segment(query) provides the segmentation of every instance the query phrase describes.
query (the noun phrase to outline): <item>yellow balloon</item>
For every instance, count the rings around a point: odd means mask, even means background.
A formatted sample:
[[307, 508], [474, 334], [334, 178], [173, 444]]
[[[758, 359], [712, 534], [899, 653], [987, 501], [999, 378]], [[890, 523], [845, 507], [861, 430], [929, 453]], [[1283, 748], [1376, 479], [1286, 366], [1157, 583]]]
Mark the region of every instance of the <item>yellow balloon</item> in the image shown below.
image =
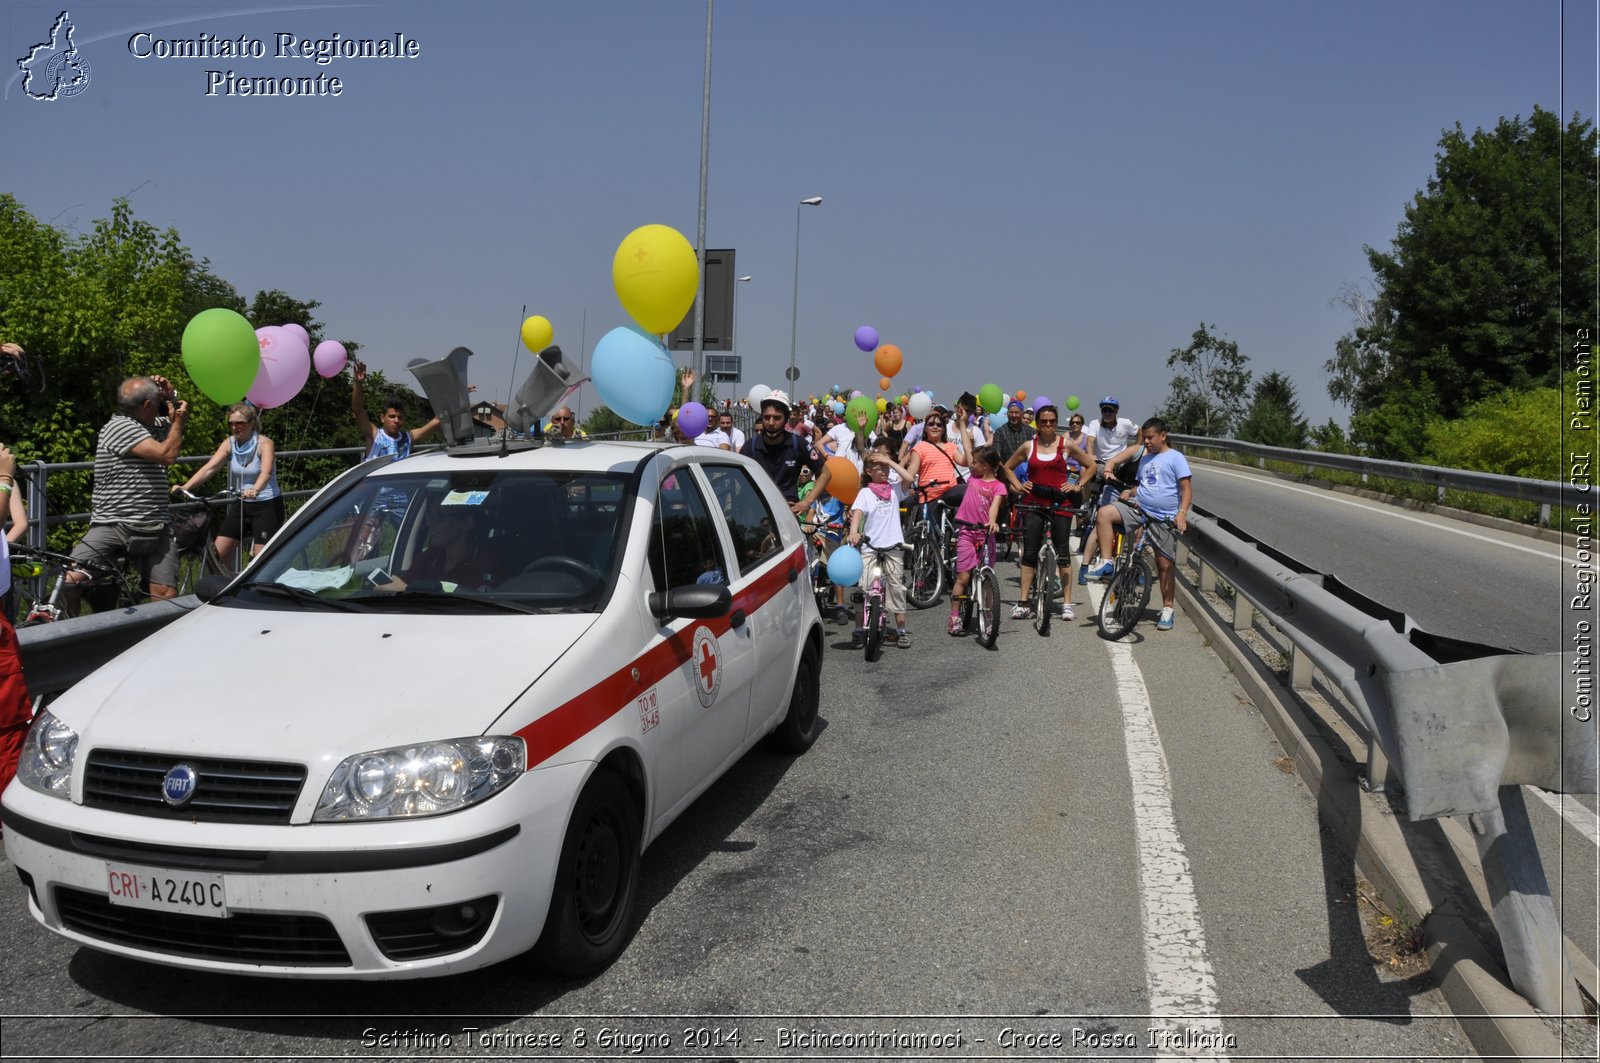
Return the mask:
[[886, 411], [887, 403], [886, 399], [880, 395], [876, 400], [876, 406], [879, 412], [881, 413]]
[[613, 263], [613, 283], [622, 306], [636, 322], [648, 332], [659, 335], [670, 332], [682, 321], [694, 302], [699, 282], [699, 265], [694, 249], [684, 236], [668, 226], [652, 224], [640, 227], [627, 235], [618, 247]]
[[526, 347], [533, 353], [539, 353], [551, 344], [553, 337], [553, 328], [548, 319], [538, 314], [527, 318], [521, 326], [521, 338]]

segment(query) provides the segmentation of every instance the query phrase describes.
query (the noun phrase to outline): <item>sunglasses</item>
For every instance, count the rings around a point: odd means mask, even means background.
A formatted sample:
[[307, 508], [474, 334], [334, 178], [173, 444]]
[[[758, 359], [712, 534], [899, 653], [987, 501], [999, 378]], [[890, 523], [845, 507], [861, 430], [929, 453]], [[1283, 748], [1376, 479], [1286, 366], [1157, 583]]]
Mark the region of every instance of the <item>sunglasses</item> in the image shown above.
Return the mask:
[[228, 422], [231, 427], [242, 427], [247, 426], [249, 422], [240, 420], [242, 421], [230, 421]]
[[570, 422], [575, 418], [560, 416], [556, 416], [551, 418], [552, 421], [557, 422]]

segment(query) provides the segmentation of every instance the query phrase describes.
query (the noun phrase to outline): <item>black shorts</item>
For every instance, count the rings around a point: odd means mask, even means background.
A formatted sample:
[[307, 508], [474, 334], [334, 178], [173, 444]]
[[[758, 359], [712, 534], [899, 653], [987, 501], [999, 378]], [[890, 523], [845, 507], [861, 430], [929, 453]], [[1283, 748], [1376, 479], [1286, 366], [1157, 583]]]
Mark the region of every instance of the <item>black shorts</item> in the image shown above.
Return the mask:
[[283, 500], [280, 496], [269, 500], [259, 501], [252, 500], [231, 502], [226, 509], [218, 534], [223, 537], [239, 539], [252, 544], [265, 544], [286, 520]]

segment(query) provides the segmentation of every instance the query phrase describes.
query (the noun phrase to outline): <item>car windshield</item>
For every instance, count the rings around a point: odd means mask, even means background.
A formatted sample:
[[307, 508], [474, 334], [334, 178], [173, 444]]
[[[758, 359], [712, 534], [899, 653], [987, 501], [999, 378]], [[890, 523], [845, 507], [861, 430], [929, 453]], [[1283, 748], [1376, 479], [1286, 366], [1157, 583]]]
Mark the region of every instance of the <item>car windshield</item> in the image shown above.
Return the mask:
[[625, 496], [625, 477], [611, 473], [472, 471], [447, 474], [370, 476], [358, 482], [287, 539], [274, 543], [235, 591], [279, 605], [430, 611], [588, 611], [597, 607], [614, 581]]

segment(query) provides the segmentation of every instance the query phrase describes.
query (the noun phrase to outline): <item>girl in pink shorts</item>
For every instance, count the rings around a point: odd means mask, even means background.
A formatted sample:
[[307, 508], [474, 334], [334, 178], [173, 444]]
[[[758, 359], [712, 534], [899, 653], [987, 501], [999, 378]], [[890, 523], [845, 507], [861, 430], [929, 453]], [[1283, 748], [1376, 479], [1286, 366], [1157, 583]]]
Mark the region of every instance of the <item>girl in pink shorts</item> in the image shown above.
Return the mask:
[[973, 453], [971, 462], [972, 474], [956, 517], [956, 521], [987, 526], [989, 535], [978, 529], [958, 525], [957, 552], [957, 574], [952, 596], [948, 630], [951, 635], [965, 635], [961, 615], [972, 573], [980, 563], [979, 552], [988, 538], [992, 549], [992, 536], [998, 529], [998, 513], [1007, 492], [1005, 484], [996, 478], [1000, 457], [993, 446], [982, 446]]

